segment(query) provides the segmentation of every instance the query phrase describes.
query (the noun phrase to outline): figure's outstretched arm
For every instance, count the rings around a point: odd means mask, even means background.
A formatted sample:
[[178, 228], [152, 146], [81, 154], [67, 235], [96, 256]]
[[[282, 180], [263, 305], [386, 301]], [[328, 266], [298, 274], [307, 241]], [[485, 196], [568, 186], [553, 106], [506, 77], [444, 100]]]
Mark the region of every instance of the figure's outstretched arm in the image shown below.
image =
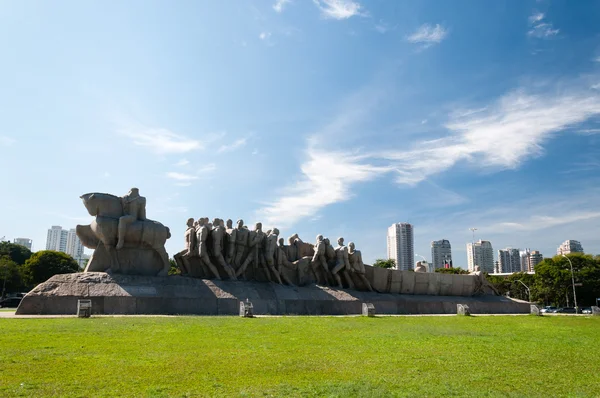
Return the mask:
[[146, 220], [146, 201], [142, 199], [141, 204], [138, 216], [139, 220], [144, 221]]

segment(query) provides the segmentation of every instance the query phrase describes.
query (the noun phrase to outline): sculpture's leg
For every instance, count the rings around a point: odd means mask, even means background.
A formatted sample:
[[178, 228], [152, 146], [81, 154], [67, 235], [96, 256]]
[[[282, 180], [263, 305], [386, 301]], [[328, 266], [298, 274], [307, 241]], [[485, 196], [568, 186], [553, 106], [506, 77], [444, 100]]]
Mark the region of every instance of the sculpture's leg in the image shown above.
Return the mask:
[[355, 286], [349, 273], [345, 270], [342, 271], [342, 272], [345, 279], [347, 283], [349, 289], [351, 289], [356, 290]]
[[286, 276], [282, 269], [282, 267], [279, 267], [278, 271], [281, 278], [284, 282], [290, 286], [295, 286], [293, 282]]
[[169, 271], [171, 267], [171, 265], [169, 261], [168, 255], [163, 245], [159, 247], [154, 248], [159, 254], [163, 262], [163, 269], [156, 275], [159, 276], [168, 276]]
[[336, 265], [332, 271], [331, 272], [335, 279], [337, 284], [340, 288], [343, 288], [340, 277], [339, 277], [338, 273], [343, 269], [344, 265], [345, 264], [341, 263], [337, 265]]
[[[252, 261], [254, 257], [254, 253], [251, 252], [247, 257], [240, 267], [237, 271], [235, 275], [239, 278], [241, 275], [245, 273], [247, 267]], [[243, 279], [246, 279], [246, 277], [244, 274]]]
[[274, 274], [278, 284], [283, 284], [279, 273], [272, 263], [267, 265], [266, 265], [265, 269], [267, 269], [267, 275], [269, 272], [269, 268], [273, 274]]
[[235, 271], [232, 267], [232, 266], [228, 264], [220, 253], [217, 253], [216, 258], [218, 263], [224, 268], [230, 279], [234, 280], [238, 280], [235, 274]]
[[107, 273], [119, 273], [121, 270], [120, 264], [118, 260], [117, 254], [115, 248], [108, 245], [104, 245], [109, 255], [111, 261], [111, 265], [109, 270], [107, 270]]
[[216, 267], [214, 266], [208, 257], [209, 256], [205, 254], [201, 259], [204, 265], [208, 267], [210, 271], [214, 276], [216, 279], [221, 280], [221, 278]]
[[132, 222], [135, 221], [135, 218], [130, 216], [123, 216], [119, 219], [118, 226], [118, 241], [116, 247], [117, 250], [121, 250], [123, 248], [125, 241], [126, 230], [128, 225]]
[[364, 285], [366, 286], [369, 291], [373, 291], [373, 289], [370, 283], [366, 277], [365, 274], [360, 273], [358, 274], [357, 274], [361, 279], [362, 280]]

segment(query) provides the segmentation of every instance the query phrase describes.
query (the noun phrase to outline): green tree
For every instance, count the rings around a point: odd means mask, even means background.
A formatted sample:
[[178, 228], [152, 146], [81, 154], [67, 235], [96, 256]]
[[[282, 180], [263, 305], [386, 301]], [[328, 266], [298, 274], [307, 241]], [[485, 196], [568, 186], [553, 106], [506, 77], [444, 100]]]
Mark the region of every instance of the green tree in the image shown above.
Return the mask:
[[0, 244], [0, 257], [7, 256], [18, 265], [23, 265], [27, 259], [28, 259], [32, 256], [32, 252], [30, 250], [23, 246], [11, 243], [3, 240]]
[[46, 250], [34, 253], [25, 263], [22, 267], [22, 273], [24, 282], [30, 286], [34, 286], [47, 280], [51, 277], [58, 274], [74, 273], [79, 271], [79, 267], [76, 261], [70, 256], [64, 253], [55, 251]]
[[452, 268], [439, 268], [434, 271], [438, 273], [453, 274], [466, 274], [470, 273], [468, 271], [461, 268], [454, 268], [450, 267]]
[[169, 261], [170, 265], [170, 269], [168, 273], [168, 275], [180, 275], [181, 273], [181, 271], [177, 265], [175, 260], [172, 258], [170, 258]]
[[23, 283], [22, 279], [21, 272], [19, 265], [8, 256], [2, 256], [0, 259], [0, 288], [1, 292], [0, 294], [3, 298], [8, 293], [20, 292], [23, 288]]
[[395, 260], [393, 259], [385, 259], [387, 260], [381, 259], [376, 259], [373, 265], [373, 266], [383, 268], [395, 268], [396, 264]]

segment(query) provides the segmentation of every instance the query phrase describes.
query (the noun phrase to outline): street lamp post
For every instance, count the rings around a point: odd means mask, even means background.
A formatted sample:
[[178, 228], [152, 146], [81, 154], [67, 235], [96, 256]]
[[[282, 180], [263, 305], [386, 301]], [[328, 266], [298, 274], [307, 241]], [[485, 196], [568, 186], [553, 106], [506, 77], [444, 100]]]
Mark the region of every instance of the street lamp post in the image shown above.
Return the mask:
[[562, 257], [565, 257], [568, 261], [570, 265], [572, 281], [572, 285], [574, 297], [574, 302], [576, 313], [578, 313], [578, 307], [577, 302], [575, 285], [574, 278], [574, 273], [572, 263], [570, 259], [564, 254], [562, 254]]
[[531, 295], [530, 288], [526, 285], [520, 280], [514, 280], [517, 282], [521, 283], [526, 289], [528, 293], [529, 302], [531, 303]]

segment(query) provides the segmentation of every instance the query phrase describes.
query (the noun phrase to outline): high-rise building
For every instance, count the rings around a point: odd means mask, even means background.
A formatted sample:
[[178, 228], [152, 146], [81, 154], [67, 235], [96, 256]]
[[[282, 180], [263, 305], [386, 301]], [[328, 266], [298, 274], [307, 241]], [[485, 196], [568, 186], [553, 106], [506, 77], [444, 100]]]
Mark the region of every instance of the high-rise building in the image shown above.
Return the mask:
[[488, 241], [479, 240], [478, 242], [472, 243], [467, 243], [468, 269], [472, 273], [474, 270], [475, 266], [479, 266], [481, 272], [493, 273], [494, 269], [494, 258], [492, 244]]
[[452, 263], [451, 245], [449, 241], [445, 239], [441, 240], [431, 242], [431, 252], [433, 268], [434, 270], [440, 268], [445, 268], [445, 264], [451, 265]]
[[396, 262], [396, 268], [400, 270], [412, 270], [413, 268], [415, 254], [414, 253], [414, 243], [413, 226], [408, 223], [396, 223], [388, 228], [387, 243], [388, 259], [394, 259]]
[[25, 247], [30, 250], [32, 250], [32, 240], [28, 238], [15, 238], [14, 240], [14, 244], [20, 245]]
[[537, 250], [531, 251], [530, 249], [526, 249], [520, 252], [521, 262], [521, 272], [535, 272], [535, 266], [540, 263], [544, 259], [542, 254]]
[[580, 242], [575, 240], [567, 240], [561, 244], [558, 248], [557, 251], [557, 255], [567, 254], [574, 253], [583, 253], [584, 251]]
[[48, 231], [47, 235], [46, 250], [51, 250], [63, 252], [66, 252], [66, 248], [68, 235], [68, 230], [63, 230], [61, 226], [52, 226]]
[[498, 255], [499, 267], [500, 273], [510, 273], [521, 272], [521, 254], [519, 249], [507, 248], [498, 250]]
[[47, 237], [46, 250], [53, 250], [63, 252], [74, 258], [81, 266], [85, 261], [84, 252], [84, 248], [79, 238], [77, 237], [75, 229], [66, 230], [59, 226], [53, 226], [48, 231]]

